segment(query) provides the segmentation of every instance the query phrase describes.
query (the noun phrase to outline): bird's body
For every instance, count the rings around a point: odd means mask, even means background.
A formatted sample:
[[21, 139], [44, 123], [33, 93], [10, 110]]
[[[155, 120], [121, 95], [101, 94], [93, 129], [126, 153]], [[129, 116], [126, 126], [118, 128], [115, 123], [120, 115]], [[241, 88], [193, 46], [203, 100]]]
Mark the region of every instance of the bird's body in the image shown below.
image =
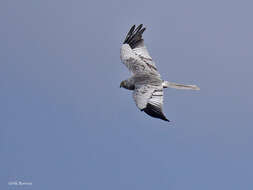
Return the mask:
[[142, 111], [153, 117], [163, 119], [161, 120], [169, 121], [165, 116], [162, 111], [163, 101], [163, 88], [171, 87], [181, 89], [189, 89], [198, 90], [199, 88], [194, 85], [184, 85], [170, 82], [162, 80], [154, 62], [148, 52], [144, 44], [144, 40], [142, 39], [142, 35], [146, 28], [142, 28], [142, 24], [135, 29], [135, 25], [131, 28], [127, 35], [125, 40], [121, 48], [120, 56], [122, 61], [130, 71], [133, 75], [128, 79], [121, 82], [120, 86], [125, 88], [129, 90], [133, 90], [133, 97], [138, 108]]

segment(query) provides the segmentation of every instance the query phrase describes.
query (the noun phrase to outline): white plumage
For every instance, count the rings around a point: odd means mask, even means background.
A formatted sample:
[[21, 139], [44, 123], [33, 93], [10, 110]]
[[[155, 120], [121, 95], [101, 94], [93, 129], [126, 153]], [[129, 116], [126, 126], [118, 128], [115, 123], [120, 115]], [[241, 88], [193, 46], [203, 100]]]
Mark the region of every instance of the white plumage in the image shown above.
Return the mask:
[[132, 77], [126, 80], [122, 81], [120, 86], [133, 91], [133, 97], [136, 104], [139, 109], [144, 112], [153, 117], [159, 118], [166, 121], [170, 121], [165, 117], [162, 110], [163, 104], [163, 88], [168, 88], [166, 87], [181, 89], [200, 90], [196, 85], [187, 85], [170, 82], [162, 80], [154, 62], [148, 52], [144, 44], [144, 40], [142, 39], [142, 35], [145, 29], [141, 23], [136, 29], [134, 24], [127, 35], [121, 48], [120, 55], [121, 60], [126, 66], [132, 74]]

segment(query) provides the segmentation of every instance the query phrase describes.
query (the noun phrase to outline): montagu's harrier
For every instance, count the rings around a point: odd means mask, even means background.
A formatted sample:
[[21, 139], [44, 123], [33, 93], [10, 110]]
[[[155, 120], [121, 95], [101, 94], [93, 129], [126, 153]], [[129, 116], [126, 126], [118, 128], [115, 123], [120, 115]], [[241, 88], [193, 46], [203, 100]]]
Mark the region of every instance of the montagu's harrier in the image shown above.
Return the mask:
[[125, 39], [121, 48], [120, 56], [122, 61], [130, 71], [133, 74], [130, 78], [121, 82], [120, 87], [123, 87], [129, 90], [133, 90], [133, 97], [136, 104], [139, 109], [149, 115], [153, 117], [163, 119], [161, 120], [169, 121], [165, 116], [162, 109], [163, 103], [163, 88], [171, 87], [172, 88], [181, 89], [200, 90], [196, 85], [189, 85], [179, 84], [162, 80], [160, 75], [154, 62], [150, 56], [144, 44], [144, 40], [142, 39], [142, 35], [145, 30], [142, 24], [137, 27], [132, 26]]

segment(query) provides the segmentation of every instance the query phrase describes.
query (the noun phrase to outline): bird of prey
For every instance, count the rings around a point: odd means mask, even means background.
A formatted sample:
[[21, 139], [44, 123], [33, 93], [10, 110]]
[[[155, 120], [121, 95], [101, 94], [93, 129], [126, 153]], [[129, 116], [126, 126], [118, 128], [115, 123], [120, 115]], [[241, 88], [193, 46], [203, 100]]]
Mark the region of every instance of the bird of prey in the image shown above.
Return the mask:
[[143, 41], [142, 35], [146, 28], [145, 29], [141, 23], [137, 28], [134, 24], [127, 34], [120, 51], [120, 56], [121, 60], [126, 66], [133, 75], [129, 78], [124, 80], [120, 83], [120, 87], [133, 91], [133, 97], [137, 107], [144, 112], [152, 117], [158, 118], [169, 122], [163, 112], [163, 89], [168, 87], [172, 88], [181, 89], [200, 90], [196, 85], [187, 85], [170, 82], [162, 80], [160, 75], [154, 62], [148, 52], [144, 44], [144, 39]]

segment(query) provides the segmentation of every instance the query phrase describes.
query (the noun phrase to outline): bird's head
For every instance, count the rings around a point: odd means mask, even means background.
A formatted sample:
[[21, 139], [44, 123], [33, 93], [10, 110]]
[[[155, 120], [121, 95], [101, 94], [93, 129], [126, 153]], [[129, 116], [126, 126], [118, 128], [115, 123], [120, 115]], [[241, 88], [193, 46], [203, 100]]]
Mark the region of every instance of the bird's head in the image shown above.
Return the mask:
[[122, 87], [129, 90], [134, 90], [134, 84], [132, 84], [129, 80], [125, 80], [121, 82], [120, 85], [120, 89]]
[[121, 81], [120, 85], [120, 89], [121, 87], [126, 88], [127, 84], [126, 80], [122, 81]]

